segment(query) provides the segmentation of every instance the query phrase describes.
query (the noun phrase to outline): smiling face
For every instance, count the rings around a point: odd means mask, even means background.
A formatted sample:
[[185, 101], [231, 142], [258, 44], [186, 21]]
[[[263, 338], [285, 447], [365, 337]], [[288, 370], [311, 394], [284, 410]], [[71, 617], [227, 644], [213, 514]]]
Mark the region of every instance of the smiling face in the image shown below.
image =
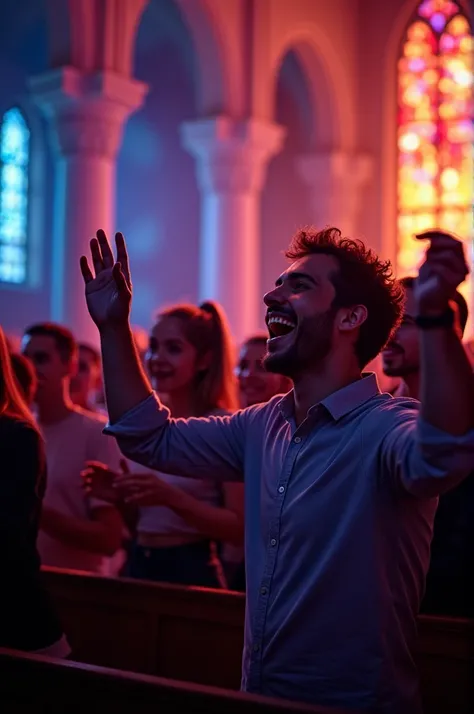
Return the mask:
[[266, 402], [276, 395], [288, 391], [291, 387], [281, 375], [269, 372], [265, 368], [263, 364], [266, 352], [266, 340], [264, 339], [250, 340], [242, 345], [236, 370], [239, 386], [241, 406], [246, 407], [256, 404]]
[[179, 390], [192, 387], [196, 375], [197, 365], [197, 351], [185, 337], [181, 321], [176, 317], [160, 317], [150, 333], [149, 346], [145, 358], [147, 368], [153, 388], [158, 392], [170, 394]]
[[313, 370], [326, 359], [338, 338], [338, 331], [336, 327], [336, 319], [340, 311], [334, 308], [335, 289], [330, 277], [338, 270], [337, 258], [322, 253], [307, 256], [294, 262], [277, 281], [275, 289], [268, 293], [264, 299], [267, 309], [266, 321], [270, 336], [267, 346], [267, 354], [264, 361], [266, 369], [294, 378], [306, 370]]

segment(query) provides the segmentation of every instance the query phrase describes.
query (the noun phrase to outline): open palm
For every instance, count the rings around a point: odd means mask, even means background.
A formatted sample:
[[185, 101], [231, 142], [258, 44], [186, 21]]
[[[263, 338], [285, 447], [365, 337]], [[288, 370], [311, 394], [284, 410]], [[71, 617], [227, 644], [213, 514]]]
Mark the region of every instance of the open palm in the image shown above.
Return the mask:
[[82, 256], [80, 261], [81, 271], [84, 279], [86, 299], [89, 312], [96, 325], [100, 328], [107, 325], [116, 324], [123, 324], [128, 321], [131, 303], [132, 291], [127, 252], [124, 237], [120, 232], [115, 235], [117, 254], [116, 262], [104, 230], [98, 230], [96, 236], [90, 241], [91, 255], [95, 276], [90, 267], [86, 256]]

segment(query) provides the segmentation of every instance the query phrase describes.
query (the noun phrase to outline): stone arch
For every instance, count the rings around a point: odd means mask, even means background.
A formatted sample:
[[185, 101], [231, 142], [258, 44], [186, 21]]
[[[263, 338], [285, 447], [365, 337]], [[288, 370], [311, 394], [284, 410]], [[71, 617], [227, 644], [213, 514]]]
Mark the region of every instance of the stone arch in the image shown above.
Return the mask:
[[198, 68], [198, 79], [197, 106], [198, 114], [205, 115], [224, 113], [231, 103], [229, 95], [232, 90], [233, 83], [230, 79], [229, 57], [226, 51], [222, 37], [222, 29], [218, 24], [218, 20], [213, 9], [206, 0], [174, 0], [179, 9], [193, 42]]
[[285, 149], [291, 147], [300, 152], [310, 151], [314, 146], [317, 129], [312, 95], [308, 80], [307, 74], [300, 60], [299, 54], [290, 48], [282, 59], [275, 85], [273, 115], [276, 122], [284, 126], [287, 131], [285, 143]]
[[[151, 0], [144, 13], [136, 36], [134, 73], [136, 78], [148, 84], [149, 90], [145, 105], [129, 119], [125, 128], [123, 141], [117, 164], [117, 222], [131, 238], [128, 244], [136, 275], [141, 285], [139, 300], [134, 304], [134, 322], [148, 326], [154, 308], [161, 303], [197, 299], [198, 284], [200, 198], [197, 184], [194, 159], [182, 145], [180, 130], [182, 123], [221, 108], [224, 72], [219, 35], [207, 11], [207, 4], [202, 0]], [[175, 263], [176, 254], [187, 255], [177, 274], [164, 267]]]
[[124, 77], [132, 74], [135, 38], [142, 14], [147, 4], [147, 0], [130, 0], [126, 3], [113, 3], [87, 2], [76, 0], [66, 3], [61, 0], [48, 0], [48, 22], [50, 30], [50, 49], [51, 63], [53, 67], [70, 65], [85, 72], [99, 72], [109, 70]]
[[[303, 160], [352, 149], [354, 144], [354, 114], [351, 103], [352, 89], [344, 67], [328, 41], [317, 27], [304, 25], [291, 28], [279, 44], [269, 66], [271, 80], [268, 84], [267, 105], [269, 115], [273, 120], [284, 124], [288, 129], [287, 137], [282, 151], [276, 155], [269, 166], [266, 183], [262, 197], [262, 249], [261, 274], [262, 287], [265, 291], [286, 266], [282, 256], [290, 236], [302, 225], [314, 224], [317, 218], [314, 207], [314, 197], [310, 184], [300, 167]], [[288, 69], [294, 73], [288, 84], [293, 83], [291, 96], [282, 96], [280, 83], [283, 72]], [[276, 103], [281, 98], [297, 108], [301, 117], [299, 121], [290, 116], [291, 108], [284, 109]], [[294, 133], [304, 134], [303, 141]]]
[[[143, 48], [144, 36], [148, 32], [148, 39], [152, 41], [154, 35], [162, 29], [158, 23], [153, 21], [153, 17], [160, 12], [161, 19], [166, 14], [173, 23], [170, 35], [181, 25], [180, 35], [179, 39], [189, 70], [192, 71], [197, 115], [211, 115], [224, 112], [229, 104], [228, 97], [232, 90], [232, 83], [229, 79], [228, 67], [229, 63], [217, 17], [215, 12], [206, 0], [170, 0], [166, 3], [158, 5], [158, 0], [150, 0], [140, 21], [136, 32], [135, 55]], [[184, 41], [184, 31], [187, 37]]]
[[317, 128], [317, 135], [312, 138], [318, 149], [351, 148], [354, 142], [355, 135], [354, 114], [351, 103], [352, 94], [348, 76], [342, 62], [324, 33], [315, 25], [306, 25], [291, 29], [281, 43], [278, 53], [273, 65], [274, 87], [278, 78], [279, 72], [285, 57], [290, 51], [295, 54], [304, 73], [308, 90], [308, 102], [311, 112], [312, 126]]

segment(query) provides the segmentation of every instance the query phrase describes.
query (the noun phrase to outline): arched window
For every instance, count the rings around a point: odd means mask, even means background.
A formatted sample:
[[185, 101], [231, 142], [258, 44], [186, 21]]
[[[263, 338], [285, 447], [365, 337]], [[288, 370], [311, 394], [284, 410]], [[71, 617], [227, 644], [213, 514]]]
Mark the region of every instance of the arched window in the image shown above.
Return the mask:
[[[426, 247], [414, 239], [415, 234], [435, 226], [452, 231], [468, 243], [467, 255], [472, 263], [473, 213], [473, 75], [473, 53], [474, 43], [467, 18], [458, 3], [451, 0], [423, 0], [418, 7], [416, 14], [406, 33], [398, 66], [398, 263], [400, 275], [416, 273]], [[462, 290], [472, 307], [470, 284], [465, 284]]]
[[26, 283], [28, 276], [28, 204], [30, 149], [30, 132], [22, 112], [17, 108], [10, 108], [2, 117], [0, 127], [0, 282], [16, 284]]

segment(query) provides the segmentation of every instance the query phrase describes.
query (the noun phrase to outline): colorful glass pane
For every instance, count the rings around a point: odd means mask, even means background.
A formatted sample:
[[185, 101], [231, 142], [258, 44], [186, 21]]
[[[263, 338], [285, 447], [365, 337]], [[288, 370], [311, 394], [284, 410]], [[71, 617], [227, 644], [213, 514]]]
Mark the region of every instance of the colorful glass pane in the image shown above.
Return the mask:
[[23, 116], [19, 109], [13, 107], [4, 114], [0, 127], [0, 281], [19, 284], [25, 282], [27, 275], [28, 187], [30, 132]]
[[[398, 230], [399, 241], [398, 266], [400, 275], [416, 273], [423, 258], [424, 246], [415, 240], [415, 234], [436, 226], [452, 231], [468, 243], [466, 254], [472, 265], [474, 170], [473, 139], [474, 94], [473, 90], [474, 42], [469, 24], [458, 3], [450, 0], [423, 0], [418, 8], [417, 15], [407, 31], [398, 67]], [[471, 277], [462, 288], [471, 308], [473, 304]]]

